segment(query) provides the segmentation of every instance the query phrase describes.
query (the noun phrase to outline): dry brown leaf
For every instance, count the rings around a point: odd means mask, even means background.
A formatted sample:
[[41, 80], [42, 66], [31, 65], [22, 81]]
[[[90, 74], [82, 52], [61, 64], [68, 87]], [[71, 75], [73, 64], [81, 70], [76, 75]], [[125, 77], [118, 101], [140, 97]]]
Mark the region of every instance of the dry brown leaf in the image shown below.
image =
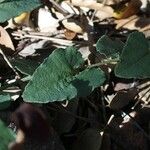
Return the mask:
[[98, 10], [97, 11], [95, 15], [95, 16], [101, 20], [103, 20], [107, 18], [109, 18], [113, 16], [113, 9], [109, 6], [104, 6], [102, 7]]
[[140, 0], [132, 0], [130, 2], [126, 3], [126, 5], [122, 7], [124, 8], [119, 8], [119, 10], [115, 10], [113, 16], [114, 18], [118, 19], [122, 19], [127, 18], [133, 15], [137, 14], [137, 11], [138, 13], [142, 4]]
[[104, 5], [100, 3], [98, 3], [94, 0], [73, 0], [71, 1], [73, 5], [81, 7], [86, 7], [90, 9], [98, 10], [102, 8], [101, 7], [105, 6]]
[[13, 50], [15, 50], [14, 46], [10, 37], [6, 30], [1, 26], [0, 27], [0, 44], [5, 46], [5, 47], [9, 48]]
[[29, 21], [30, 19], [30, 12], [24, 12], [18, 16], [14, 18], [12, 18], [8, 21], [8, 25], [4, 28], [6, 29], [9, 28], [14, 29], [19, 27], [22, 26], [30, 27], [31, 26], [31, 22]]
[[135, 16], [131, 16], [131, 17], [125, 19], [117, 20], [114, 22], [118, 25], [116, 25], [116, 29], [125, 28], [131, 30], [138, 30], [142, 32], [150, 30], [150, 18], [147, 18]]
[[14, 20], [16, 24], [29, 26], [29, 24], [30, 12], [25, 12], [20, 15], [14, 18]]
[[77, 25], [79, 24], [76, 24], [75, 20], [74, 22], [71, 22], [67, 20], [63, 20], [62, 23], [66, 29], [67, 29], [76, 33], [83, 33], [83, 28], [82, 30], [81, 26]]
[[76, 37], [76, 33], [72, 31], [68, 30], [65, 30], [64, 34], [66, 38], [66, 39], [71, 40], [75, 38]]
[[138, 86], [138, 87], [140, 91], [138, 95], [139, 95], [139, 98], [138, 99], [144, 102], [146, 106], [149, 102], [150, 104], [150, 81], [148, 81], [144, 83]]
[[123, 83], [119, 82], [115, 85], [114, 90], [115, 91], [128, 90], [132, 88], [134, 83]]

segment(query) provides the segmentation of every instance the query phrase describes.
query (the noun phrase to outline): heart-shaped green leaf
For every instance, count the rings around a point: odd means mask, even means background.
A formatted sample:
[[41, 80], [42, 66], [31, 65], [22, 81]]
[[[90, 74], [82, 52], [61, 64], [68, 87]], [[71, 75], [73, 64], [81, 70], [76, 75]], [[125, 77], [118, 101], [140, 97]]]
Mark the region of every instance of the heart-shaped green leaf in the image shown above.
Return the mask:
[[0, 1], [0, 22], [3, 22], [20, 14], [23, 12], [28, 11], [30, 11], [37, 7], [41, 5], [41, 4], [40, 0], [2, 0], [4, 1]]
[[98, 40], [98, 42], [96, 44], [96, 50], [101, 53], [105, 55], [106, 57], [110, 57], [115, 58], [113, 57], [118, 57], [118, 56], [122, 51], [124, 44], [124, 43], [119, 40], [116, 40], [112, 41], [108, 36], [104, 35]]
[[69, 100], [75, 97], [86, 96], [90, 94], [94, 89], [95, 88], [101, 85], [102, 85], [105, 80], [105, 76], [102, 70], [94, 68], [88, 69], [86, 69], [81, 72], [79, 72], [80, 68], [84, 63], [84, 61], [80, 53], [73, 47], [68, 47], [66, 50], [62, 49], [58, 49], [53, 52], [36, 70], [31, 81], [28, 83], [23, 93], [23, 97], [24, 101], [28, 102], [41, 103], [45, 103], [49, 102], [58, 101]]
[[145, 37], [143, 33], [137, 32], [133, 32], [135, 33], [131, 33], [128, 38], [124, 48], [121, 56], [120, 61], [117, 66], [116, 65], [115, 72], [116, 76], [126, 78], [149, 78], [150, 76], [150, 49], [148, 40]]

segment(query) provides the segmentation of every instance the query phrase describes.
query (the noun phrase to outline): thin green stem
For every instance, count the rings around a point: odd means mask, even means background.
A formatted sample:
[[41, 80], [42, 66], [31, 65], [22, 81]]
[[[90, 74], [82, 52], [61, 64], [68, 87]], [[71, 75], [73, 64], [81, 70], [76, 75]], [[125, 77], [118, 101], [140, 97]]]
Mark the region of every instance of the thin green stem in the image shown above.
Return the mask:
[[115, 58], [117, 59], [106, 59], [98, 63], [90, 65], [86, 68], [89, 68], [98, 67], [102, 65], [111, 64], [117, 64], [119, 60], [119, 58]]

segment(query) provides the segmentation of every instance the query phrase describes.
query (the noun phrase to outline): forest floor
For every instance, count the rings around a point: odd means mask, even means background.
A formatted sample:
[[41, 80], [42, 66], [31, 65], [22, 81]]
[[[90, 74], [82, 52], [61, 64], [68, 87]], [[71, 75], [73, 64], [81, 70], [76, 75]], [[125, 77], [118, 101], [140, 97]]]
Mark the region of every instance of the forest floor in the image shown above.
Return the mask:
[[[0, 118], [6, 126], [12, 129], [16, 140], [8, 145], [10, 150], [20, 150], [24, 149], [29, 150], [150, 150], [150, 73], [149, 69], [150, 63], [150, 1], [138, 0], [98, 0], [83, 0], [57, 1], [49, 0], [39, 7], [29, 12], [25, 12], [20, 15], [0, 24]], [[123, 54], [111, 53], [119, 47], [119, 43], [126, 44], [124, 47], [132, 45], [131, 51], [135, 48], [147, 48], [147, 56], [142, 59], [142, 53], [137, 63], [135, 70], [120, 76], [114, 71], [120, 57], [119, 62], [123, 60]], [[127, 62], [135, 59], [134, 54], [129, 52]], [[3, 137], [1, 124], [0, 126], [0, 140], [5, 141], [6, 135]], [[101, 79], [95, 77], [98, 70], [105, 73], [105, 77], [100, 73]], [[91, 67], [95, 73], [89, 77], [87, 75]], [[142, 70], [142, 76], [134, 75], [137, 70]], [[75, 82], [73, 79], [79, 77], [84, 79], [84, 83], [79, 80]], [[3, 147], [5, 142], [0, 143], [0, 150], [7, 150]], [[84, 67], [87, 67], [87, 74], [84, 74]], [[129, 42], [133, 34], [137, 35], [133, 39]], [[53, 77], [49, 82], [49, 76]], [[49, 95], [52, 98], [46, 99]], [[75, 53], [76, 48], [79, 53]], [[71, 66], [67, 66], [69, 61]], [[66, 88], [69, 84], [70, 89]], [[58, 80], [57, 84], [53, 83]], [[79, 75], [83, 73], [83, 77]], [[76, 90], [72, 89], [76, 86]], [[140, 65], [143, 64], [143, 69]], [[47, 93], [50, 89], [50, 94]]]

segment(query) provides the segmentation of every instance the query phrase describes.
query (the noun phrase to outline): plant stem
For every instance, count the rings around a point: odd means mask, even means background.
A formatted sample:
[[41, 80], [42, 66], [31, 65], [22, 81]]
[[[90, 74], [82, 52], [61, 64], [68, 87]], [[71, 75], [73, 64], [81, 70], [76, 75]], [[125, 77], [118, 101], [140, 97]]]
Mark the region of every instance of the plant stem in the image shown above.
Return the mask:
[[101, 62], [94, 64], [88, 66], [87, 68], [99, 67], [99, 66], [109, 64], [117, 64], [119, 60], [119, 58], [115, 58], [117, 59], [108, 59], [104, 60]]
[[14, 72], [15, 73], [17, 78], [21, 78], [20, 77], [18, 73], [14, 67], [13, 67], [4, 53], [0, 47], [0, 55], [1, 53], [4, 59], [8, 65]]
[[49, 2], [51, 2], [56, 9], [60, 12], [65, 15], [68, 15], [69, 13], [56, 2], [53, 0], [49, 0]]

